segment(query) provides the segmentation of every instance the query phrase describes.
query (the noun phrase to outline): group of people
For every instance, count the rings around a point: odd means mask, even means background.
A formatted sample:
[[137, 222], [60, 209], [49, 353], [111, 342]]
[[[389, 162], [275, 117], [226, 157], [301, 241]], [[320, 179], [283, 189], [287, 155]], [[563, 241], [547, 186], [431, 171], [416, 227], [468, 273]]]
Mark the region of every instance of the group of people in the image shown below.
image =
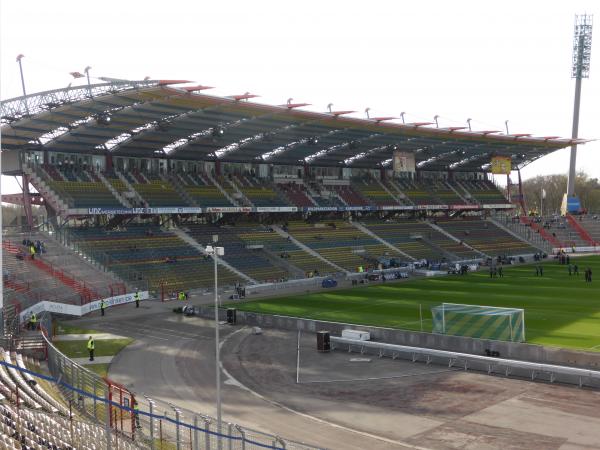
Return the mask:
[[[501, 263], [500, 265], [496, 266], [495, 265], [491, 266], [490, 267], [490, 272], [489, 270], [490, 278], [503, 277], [503, 267]], [[464, 273], [461, 271], [461, 275], [462, 274], [466, 274], [466, 270]]]
[[244, 287], [239, 283], [236, 282], [235, 285], [235, 289], [237, 294], [239, 298], [245, 298], [245, 294], [246, 292], [245, 287]]
[[17, 254], [17, 258], [23, 260], [25, 257], [28, 251], [28, 253], [32, 260], [34, 260], [36, 254], [46, 253], [46, 249], [44, 244], [41, 240], [32, 241], [28, 239], [23, 239], [22, 244], [26, 249], [25, 253], [21, 251]]

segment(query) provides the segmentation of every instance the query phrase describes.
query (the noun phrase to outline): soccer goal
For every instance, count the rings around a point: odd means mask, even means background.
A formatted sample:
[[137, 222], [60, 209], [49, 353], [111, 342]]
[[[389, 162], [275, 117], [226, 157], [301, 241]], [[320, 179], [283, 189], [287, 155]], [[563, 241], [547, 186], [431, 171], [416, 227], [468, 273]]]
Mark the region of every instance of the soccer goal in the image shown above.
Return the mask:
[[433, 328], [433, 333], [487, 339], [521, 342], [525, 342], [525, 322], [523, 309], [446, 303], [432, 308]]

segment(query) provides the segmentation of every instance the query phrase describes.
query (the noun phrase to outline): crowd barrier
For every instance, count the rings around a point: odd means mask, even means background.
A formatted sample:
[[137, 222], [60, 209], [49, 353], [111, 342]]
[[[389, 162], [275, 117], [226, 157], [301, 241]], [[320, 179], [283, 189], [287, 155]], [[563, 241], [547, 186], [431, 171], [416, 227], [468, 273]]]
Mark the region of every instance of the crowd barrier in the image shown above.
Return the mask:
[[[161, 449], [252, 450], [264, 449], [281, 450], [318, 450], [316, 447], [288, 440], [278, 436], [264, 433], [224, 421], [219, 431], [216, 419], [208, 415], [190, 411], [145, 395], [133, 392], [107, 378], [103, 378], [71, 360], [63, 354], [44, 336], [47, 347], [48, 367], [51, 375], [49, 376], [26, 370], [34, 377], [42, 378], [58, 387], [70, 406], [89, 419], [105, 427], [108, 444], [120, 438], [138, 444], [142, 448]], [[133, 400], [137, 401], [138, 408], [134, 409]], [[14, 366], [18, 370], [25, 370]]]

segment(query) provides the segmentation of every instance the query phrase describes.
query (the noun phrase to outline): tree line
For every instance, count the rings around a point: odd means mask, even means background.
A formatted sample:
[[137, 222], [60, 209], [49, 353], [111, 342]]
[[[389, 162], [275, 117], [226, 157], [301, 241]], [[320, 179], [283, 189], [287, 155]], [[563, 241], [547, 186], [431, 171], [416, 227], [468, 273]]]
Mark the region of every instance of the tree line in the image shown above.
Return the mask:
[[[567, 176], [562, 174], [554, 174], [556, 175], [539, 176], [523, 181], [523, 191], [525, 195], [526, 203], [529, 210], [534, 210], [539, 213], [542, 200], [542, 189], [545, 190], [545, 197], [543, 200], [543, 215], [556, 213], [560, 213], [563, 196], [566, 191], [567, 185]], [[591, 213], [600, 213], [600, 181], [596, 178], [590, 178], [585, 172], [579, 172], [576, 177], [575, 186], [575, 192], [579, 197], [582, 207], [587, 209]]]

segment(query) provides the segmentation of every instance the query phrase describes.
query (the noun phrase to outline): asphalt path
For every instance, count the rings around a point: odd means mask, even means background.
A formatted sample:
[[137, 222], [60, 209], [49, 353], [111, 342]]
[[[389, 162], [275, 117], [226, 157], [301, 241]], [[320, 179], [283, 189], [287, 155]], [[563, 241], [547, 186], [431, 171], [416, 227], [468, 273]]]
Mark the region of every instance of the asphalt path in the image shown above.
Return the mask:
[[[144, 302], [139, 309], [126, 305], [108, 309], [105, 317], [95, 314], [72, 322], [77, 325], [91, 328], [98, 331], [132, 337], [135, 341], [114, 357], [110, 367], [109, 377], [135, 392], [187, 410], [212, 416], [216, 416], [215, 357], [214, 322], [196, 317], [187, 317], [171, 312], [176, 303]], [[240, 385], [225, 372], [221, 375], [222, 389], [223, 420], [295, 441], [330, 449], [369, 450], [415, 448], [419, 447], [331, 422], [315, 414], [298, 412]], [[227, 341], [241, 327], [221, 326], [221, 342]], [[226, 342], [222, 347], [222, 360], [235, 359], [237, 355], [228, 352], [230, 348]]]

